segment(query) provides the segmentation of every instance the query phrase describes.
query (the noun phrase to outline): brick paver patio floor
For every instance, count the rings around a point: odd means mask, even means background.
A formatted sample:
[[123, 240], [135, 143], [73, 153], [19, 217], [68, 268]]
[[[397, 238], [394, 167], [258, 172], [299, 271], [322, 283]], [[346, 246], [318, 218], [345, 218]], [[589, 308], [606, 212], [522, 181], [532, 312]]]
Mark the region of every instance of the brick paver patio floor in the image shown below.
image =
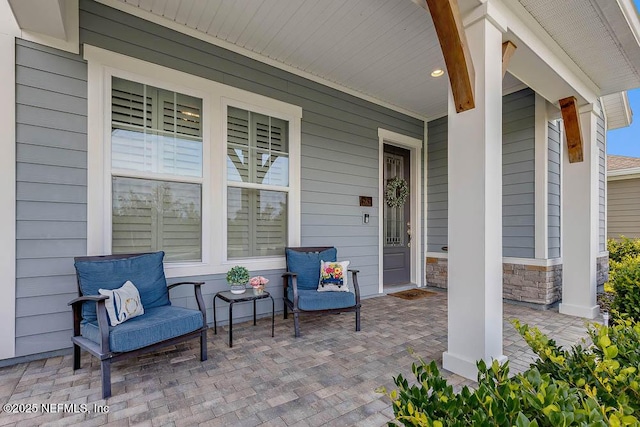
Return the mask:
[[[250, 322], [234, 324], [234, 348], [228, 348], [226, 326], [215, 335], [209, 330], [209, 360], [199, 362], [197, 340], [137, 359], [115, 363], [112, 368], [113, 397], [101, 399], [100, 370], [95, 358], [83, 352], [82, 369], [73, 372], [71, 355], [29, 362], [0, 369], [0, 402], [30, 404], [39, 410], [34, 414], [8, 414], [0, 411], [0, 426], [73, 425], [236, 426], [381, 426], [394, 417], [388, 399], [374, 391], [379, 386], [393, 387], [392, 376], [400, 373], [411, 378], [410, 366], [415, 359], [406, 350], [410, 348], [427, 361], [435, 359], [440, 363], [447, 339], [446, 293], [438, 293], [426, 298], [410, 301], [388, 296], [375, 297], [362, 301], [362, 332], [354, 332], [354, 314], [301, 317], [302, 338], [293, 338], [293, 320], [276, 317], [275, 339], [270, 336], [270, 318], [260, 319], [255, 327]], [[534, 356], [507, 320], [515, 317], [538, 327], [563, 346], [578, 342], [585, 334], [585, 320], [561, 315], [554, 311], [538, 311], [515, 305], [504, 304], [504, 352], [509, 358], [512, 372], [526, 369]], [[86, 404], [90, 413], [57, 412], [45, 414], [43, 404]], [[459, 387], [473, 382], [448, 374], [451, 383]], [[108, 413], [93, 412], [94, 404], [108, 407]]]

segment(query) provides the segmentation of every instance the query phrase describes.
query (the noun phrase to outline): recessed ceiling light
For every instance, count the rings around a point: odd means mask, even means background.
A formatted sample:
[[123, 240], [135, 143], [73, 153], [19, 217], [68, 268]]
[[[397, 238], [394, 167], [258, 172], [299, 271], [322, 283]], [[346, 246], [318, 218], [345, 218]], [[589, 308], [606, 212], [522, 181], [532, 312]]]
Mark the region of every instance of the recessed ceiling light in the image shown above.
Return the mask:
[[439, 77], [443, 75], [444, 75], [444, 70], [440, 69], [436, 69], [432, 71], [431, 74], [432, 77]]

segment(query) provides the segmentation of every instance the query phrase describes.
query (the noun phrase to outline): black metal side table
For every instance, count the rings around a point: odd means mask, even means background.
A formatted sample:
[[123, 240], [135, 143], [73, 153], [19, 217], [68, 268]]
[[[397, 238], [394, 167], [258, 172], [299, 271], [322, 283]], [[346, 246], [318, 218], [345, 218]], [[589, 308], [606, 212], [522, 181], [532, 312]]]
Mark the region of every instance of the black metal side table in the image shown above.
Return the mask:
[[234, 303], [243, 302], [253, 302], [253, 324], [256, 325], [256, 300], [270, 298], [272, 303], [272, 337], [274, 337], [274, 317], [275, 303], [273, 297], [266, 291], [264, 291], [260, 294], [254, 294], [252, 290], [249, 290], [242, 294], [234, 294], [229, 291], [218, 292], [213, 298], [214, 333], [217, 334], [217, 330], [216, 307], [215, 302], [216, 298], [220, 298], [223, 301], [229, 303], [229, 347], [233, 347], [232, 338], [233, 340], [232, 325], [232, 309]]

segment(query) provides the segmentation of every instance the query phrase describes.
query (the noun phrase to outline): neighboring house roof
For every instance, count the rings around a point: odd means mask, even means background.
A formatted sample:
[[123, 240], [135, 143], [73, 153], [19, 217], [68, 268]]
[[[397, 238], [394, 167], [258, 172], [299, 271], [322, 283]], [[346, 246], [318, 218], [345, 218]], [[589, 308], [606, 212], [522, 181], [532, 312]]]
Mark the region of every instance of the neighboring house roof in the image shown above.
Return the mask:
[[634, 157], [614, 155], [608, 155], [607, 157], [608, 179], [619, 179], [640, 177], [640, 158]]
[[634, 157], [623, 156], [615, 155], [607, 155], [607, 166], [609, 171], [624, 169], [635, 168], [640, 168], [640, 158]]

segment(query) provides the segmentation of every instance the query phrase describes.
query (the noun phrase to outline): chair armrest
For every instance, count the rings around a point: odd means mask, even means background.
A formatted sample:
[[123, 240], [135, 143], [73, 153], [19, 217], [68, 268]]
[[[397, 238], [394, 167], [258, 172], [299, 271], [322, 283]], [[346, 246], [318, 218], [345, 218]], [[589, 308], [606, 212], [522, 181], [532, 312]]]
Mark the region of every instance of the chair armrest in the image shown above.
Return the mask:
[[73, 306], [79, 303], [84, 302], [90, 302], [92, 301], [97, 302], [108, 299], [110, 297], [103, 295], [91, 295], [87, 296], [81, 296], [70, 301], [68, 304], [69, 305]]
[[109, 338], [109, 323], [106, 310], [105, 301], [110, 297], [103, 295], [85, 295], [74, 299], [67, 304], [72, 306], [73, 316], [73, 324], [74, 336], [80, 336], [80, 323], [82, 319], [81, 309], [84, 302], [96, 302], [96, 312], [101, 339], [100, 345], [102, 354], [110, 353]]
[[167, 286], [168, 290], [181, 285], [189, 284], [199, 287], [205, 283], [206, 282], [192, 282], [187, 281], [183, 282], [179, 282], [171, 284], [170, 284]]
[[175, 287], [182, 285], [194, 285], [194, 293], [197, 304], [199, 310], [202, 314], [203, 318], [203, 327], [207, 328], [206, 313], [206, 309], [203, 297], [202, 296], [201, 287], [205, 282], [177, 282], [167, 286], [167, 289], [170, 290]]
[[289, 278], [291, 278], [292, 287], [293, 291], [293, 301], [294, 309], [297, 310], [298, 304], [297, 276], [298, 274], [294, 272], [286, 272], [282, 274], [283, 280], [283, 297], [288, 300], [288, 294], [287, 290], [289, 281]]
[[358, 281], [357, 277], [357, 273], [359, 273], [359, 270], [353, 269], [348, 269], [348, 271], [352, 273], [352, 280], [355, 296], [356, 301], [356, 305], [360, 304], [360, 293]]

